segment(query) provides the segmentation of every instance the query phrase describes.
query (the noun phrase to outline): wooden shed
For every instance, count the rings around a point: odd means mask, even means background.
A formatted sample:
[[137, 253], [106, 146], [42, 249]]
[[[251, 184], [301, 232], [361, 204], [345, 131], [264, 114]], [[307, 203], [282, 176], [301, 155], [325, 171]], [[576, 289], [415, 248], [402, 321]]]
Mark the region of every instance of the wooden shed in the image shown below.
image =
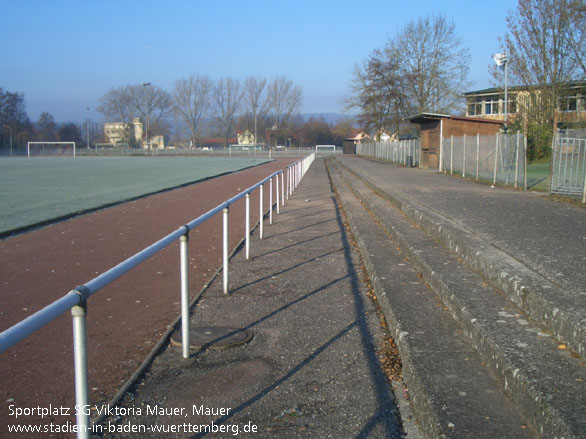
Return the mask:
[[429, 113], [422, 113], [405, 119], [419, 126], [420, 134], [421, 156], [421, 167], [427, 169], [438, 169], [439, 165], [439, 157], [441, 137], [445, 138], [450, 136], [477, 135], [489, 135], [496, 134], [500, 130], [504, 123], [500, 121], [468, 117], [461, 117]]

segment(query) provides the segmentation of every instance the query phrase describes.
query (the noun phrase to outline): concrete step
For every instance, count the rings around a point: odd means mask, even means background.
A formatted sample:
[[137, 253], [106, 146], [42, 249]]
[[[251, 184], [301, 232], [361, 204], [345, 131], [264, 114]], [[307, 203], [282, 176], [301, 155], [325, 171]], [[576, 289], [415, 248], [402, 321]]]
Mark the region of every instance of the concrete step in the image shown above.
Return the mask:
[[[403, 211], [408, 218], [422, 227], [432, 236], [441, 242], [487, 279], [493, 286], [501, 291], [537, 324], [553, 334], [558, 340], [586, 360], [586, 319], [583, 312], [586, 307], [586, 291], [570, 291], [562, 286], [553, 283], [505, 252], [497, 248], [481, 236], [465, 228], [441, 214], [417, 202], [407, 194], [397, 191], [390, 192], [382, 189], [375, 179], [368, 175], [359, 176], [371, 189]], [[349, 172], [353, 170], [346, 167]]]
[[[509, 411], [511, 402], [541, 437], [583, 437], [586, 427], [583, 415], [586, 409], [586, 369], [583, 361], [567, 349], [561, 349], [557, 340], [532, 323], [525, 313], [468, 266], [462, 259], [429, 235], [401, 211], [379, 196], [356, 175], [352, 175], [337, 162], [329, 162], [332, 178], [355, 232], [372, 278], [389, 320], [394, 322], [395, 332], [403, 361], [409, 363], [408, 384], [420, 394], [413, 399], [414, 410], [418, 413], [427, 432], [434, 437], [447, 420], [441, 408], [448, 407], [467, 419], [470, 412], [481, 413], [494, 402], [463, 388], [468, 381], [496, 386], [486, 393], [497, 392], [501, 399], [498, 405]], [[454, 393], [466, 395], [474, 394], [478, 408], [457, 403], [452, 399], [453, 393], [435, 387], [434, 383], [445, 359], [456, 356], [449, 364], [460, 364], [457, 351], [445, 347], [440, 355], [412, 355], [417, 345], [436, 338], [447, 339], [462, 347], [467, 354], [463, 362], [468, 368], [458, 367], [454, 372]], [[397, 247], [439, 297], [435, 310], [422, 304], [424, 295], [412, 280], [398, 285], [390, 251]], [[492, 437], [519, 437], [519, 430], [508, 425], [506, 434], [496, 434]], [[448, 310], [450, 323], [438, 321], [436, 315], [443, 309]], [[474, 367], [482, 367], [487, 375], [482, 378], [473, 372]], [[426, 325], [423, 330], [405, 329], [413, 324]], [[485, 431], [471, 431], [467, 437], [477, 437]], [[439, 381], [451, 382], [449, 373]], [[441, 433], [452, 436], [451, 431], [444, 428]], [[436, 357], [437, 365], [429, 361], [429, 357]], [[478, 421], [472, 428], [485, 427]], [[371, 225], [379, 223], [378, 231]], [[473, 348], [470, 353], [464, 346]], [[521, 432], [529, 434], [530, 428]]]

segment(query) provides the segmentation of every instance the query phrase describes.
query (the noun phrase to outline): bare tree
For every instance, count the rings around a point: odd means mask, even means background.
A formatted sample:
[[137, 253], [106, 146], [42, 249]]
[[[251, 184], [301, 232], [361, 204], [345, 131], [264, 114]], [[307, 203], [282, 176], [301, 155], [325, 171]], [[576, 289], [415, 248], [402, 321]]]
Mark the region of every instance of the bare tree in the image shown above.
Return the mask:
[[[521, 109], [528, 111], [529, 120], [539, 123], [552, 123], [558, 99], [563, 91], [563, 84], [570, 81], [583, 78], [586, 73], [584, 63], [586, 23], [586, 17], [583, 0], [519, 0], [517, 9], [509, 13], [507, 20], [508, 32], [504, 39], [503, 45], [510, 58], [509, 70], [512, 83], [531, 86], [534, 92], [527, 98], [532, 100], [530, 105], [520, 105]], [[499, 74], [498, 69], [492, 68], [493, 75], [498, 78]]]
[[572, 51], [572, 55], [580, 69], [582, 78], [586, 77], [586, 5], [583, 0], [577, 0], [569, 2], [569, 16], [570, 22], [568, 40], [569, 46]]
[[240, 82], [236, 79], [228, 77], [217, 80], [212, 90], [212, 96], [213, 114], [219, 129], [224, 139], [224, 148], [227, 148], [228, 139], [232, 133], [235, 124], [236, 116], [242, 101], [242, 93], [240, 89]]
[[274, 131], [274, 137], [275, 146], [280, 134], [286, 126], [288, 121], [292, 114], [298, 112], [302, 102], [303, 96], [302, 89], [298, 86], [294, 85], [292, 81], [283, 76], [275, 77], [269, 84], [268, 89], [269, 115], [273, 125], [271, 129]]
[[351, 86], [351, 95], [346, 101], [347, 109], [359, 109], [358, 123], [365, 129], [374, 131], [375, 136], [380, 135], [383, 130], [393, 128], [398, 131], [402, 116], [425, 112], [444, 113], [454, 113], [460, 107], [461, 93], [468, 85], [466, 80], [469, 69], [470, 57], [468, 48], [463, 47], [454, 24], [449, 22], [442, 14], [409, 22], [394, 38], [389, 39], [383, 48], [374, 50], [364, 62], [355, 66]]
[[375, 50], [362, 65], [356, 64], [354, 68], [353, 81], [351, 85], [351, 96], [346, 102], [347, 109], [359, 109], [357, 120], [362, 128], [374, 132], [377, 137], [385, 130], [394, 125], [398, 128], [403, 104], [403, 75], [399, 69], [398, 58], [395, 53], [393, 45], [391, 41], [384, 50]]
[[130, 122], [134, 116], [135, 110], [131, 100], [130, 86], [122, 86], [120, 87], [112, 88], [101, 97], [97, 109], [102, 114], [113, 121], [119, 121], [125, 123]]
[[406, 80], [404, 84], [406, 94], [407, 112], [412, 114], [422, 112], [451, 113], [457, 109], [461, 100], [460, 94], [468, 85], [466, 78], [469, 72], [470, 56], [469, 49], [464, 47], [453, 22], [449, 22], [445, 16], [440, 14], [432, 17], [428, 16], [408, 23], [397, 38], [394, 47], [400, 63], [400, 69], [403, 73]]
[[192, 75], [187, 78], [180, 79], [175, 83], [174, 98], [174, 111], [177, 118], [182, 121], [188, 126], [191, 136], [191, 146], [196, 145], [201, 119], [207, 114], [210, 104], [210, 96], [212, 84], [208, 76]]
[[147, 137], [150, 133], [155, 134], [162, 132], [166, 125], [162, 123], [172, 110], [172, 100], [170, 94], [158, 86], [147, 83], [143, 84], [137, 85], [129, 87], [131, 102], [138, 114], [142, 117], [144, 123], [146, 123], [146, 130]]
[[57, 141], [57, 125], [52, 114], [47, 112], [43, 112], [39, 117], [39, 119], [36, 124], [36, 129], [37, 139], [40, 141]]
[[268, 101], [266, 91], [267, 79], [251, 76], [250, 76], [246, 78], [244, 85], [244, 98], [247, 106], [247, 110], [251, 112], [251, 118], [254, 125], [254, 132], [255, 142], [258, 143], [257, 130], [258, 121], [265, 115], [268, 109]]
[[129, 130], [129, 124], [135, 116], [136, 112], [135, 106], [133, 105], [130, 86], [122, 86], [120, 87], [112, 88], [101, 97], [97, 109], [101, 113], [112, 122], [122, 122], [126, 128], [124, 131], [124, 142], [128, 144]]
[[32, 124], [26, 112], [25, 98], [23, 93], [11, 92], [0, 87], [0, 147], [7, 148], [24, 143], [24, 139], [29, 139], [32, 135]]

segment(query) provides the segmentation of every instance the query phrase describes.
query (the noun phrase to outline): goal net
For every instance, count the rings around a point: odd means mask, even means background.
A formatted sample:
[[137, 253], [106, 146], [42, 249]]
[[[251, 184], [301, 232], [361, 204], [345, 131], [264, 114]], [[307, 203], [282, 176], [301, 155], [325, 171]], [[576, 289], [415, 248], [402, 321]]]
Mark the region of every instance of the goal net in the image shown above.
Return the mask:
[[336, 146], [334, 145], [316, 145], [316, 156], [322, 154], [320, 155], [327, 154], [335, 154], [336, 152]]
[[76, 157], [76, 147], [75, 142], [31, 142], [33, 141], [27, 143], [27, 157], [50, 156], [61, 156]]

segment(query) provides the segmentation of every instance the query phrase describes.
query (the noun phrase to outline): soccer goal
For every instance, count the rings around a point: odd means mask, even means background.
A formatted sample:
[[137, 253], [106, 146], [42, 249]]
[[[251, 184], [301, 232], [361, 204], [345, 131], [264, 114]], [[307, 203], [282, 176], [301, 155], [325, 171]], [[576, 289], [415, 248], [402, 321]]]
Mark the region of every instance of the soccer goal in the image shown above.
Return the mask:
[[76, 146], [75, 142], [51, 142], [31, 141], [27, 143], [27, 157], [29, 158], [37, 156], [63, 156], [76, 157]]
[[334, 145], [316, 145], [316, 150], [315, 148], [316, 155], [320, 154], [320, 150], [322, 153], [331, 154], [335, 154], [336, 152], [336, 146]]

